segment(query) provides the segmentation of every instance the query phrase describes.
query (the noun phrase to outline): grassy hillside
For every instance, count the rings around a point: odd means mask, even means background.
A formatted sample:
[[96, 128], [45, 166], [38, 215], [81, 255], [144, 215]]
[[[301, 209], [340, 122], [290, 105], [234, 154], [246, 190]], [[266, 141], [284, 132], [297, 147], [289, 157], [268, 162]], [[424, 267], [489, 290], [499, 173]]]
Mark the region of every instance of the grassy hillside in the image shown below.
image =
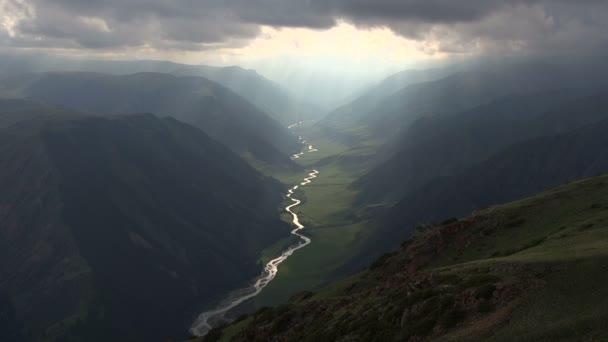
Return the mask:
[[413, 238], [403, 243], [401, 249], [380, 258], [365, 271], [337, 282], [319, 292], [295, 294], [289, 303], [273, 308], [265, 308], [224, 329], [216, 329], [204, 341], [322, 341], [327, 340], [408, 341], [547, 341], [602, 340], [608, 337], [608, 330], [604, 322], [608, 298], [605, 269], [608, 262], [608, 176], [600, 176], [566, 185], [519, 201], [478, 211], [469, 217], [448, 220], [442, 225], [419, 227]]
[[412, 228], [419, 223], [435, 223], [451, 216], [461, 216], [490, 205], [503, 203], [536, 193], [557, 185], [608, 172], [608, 137], [605, 133], [608, 128], [608, 121], [602, 121], [565, 133], [530, 140], [513, 145], [485, 160], [459, 173], [446, 177], [436, 179], [405, 196], [380, 220], [373, 239], [368, 241], [367, 246], [353, 262], [353, 265], [361, 265], [369, 260], [370, 255], [378, 255], [397, 246], [398, 242], [408, 237], [413, 232], [402, 227]]
[[0, 129], [0, 261], [0, 310], [3, 314], [0, 326], [8, 324], [27, 341], [130, 341], [151, 338], [162, 339], [184, 336], [196, 312], [222, 295], [226, 289], [240, 286], [261, 272], [257, 262], [262, 250], [289, 234], [288, 226], [277, 217], [284, 189], [281, 184], [258, 173], [239, 157], [195, 128], [172, 119], [160, 119], [150, 114], [104, 117], [86, 117], [66, 113], [62, 115], [42, 115], [17, 122]]

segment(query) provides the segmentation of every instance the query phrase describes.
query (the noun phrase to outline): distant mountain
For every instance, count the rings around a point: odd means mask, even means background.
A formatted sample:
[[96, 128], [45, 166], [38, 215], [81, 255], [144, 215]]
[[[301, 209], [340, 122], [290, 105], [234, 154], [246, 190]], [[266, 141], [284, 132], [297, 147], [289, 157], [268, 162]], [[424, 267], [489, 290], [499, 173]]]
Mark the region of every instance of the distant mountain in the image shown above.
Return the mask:
[[416, 74], [412, 78], [412, 83], [402, 81], [402, 76], [396, 75], [394, 80], [389, 79], [366, 93], [351, 103], [340, 108], [329, 114], [315, 126], [324, 135], [349, 146], [356, 146], [369, 141], [385, 142], [420, 118], [445, 117], [475, 108], [503, 96], [545, 91], [557, 88], [590, 88], [596, 86], [606, 86], [607, 68], [596, 68], [597, 65], [565, 65], [539, 64], [531, 62], [511, 65], [501, 68], [484, 68], [459, 71], [446, 75], [436, 70], [430, 70], [428, 75]]
[[0, 55], [0, 74], [5, 73], [12, 74], [16, 73], [49, 72], [93, 72], [123, 75], [148, 72], [159, 73], [167, 73], [178, 76], [196, 76], [203, 77], [223, 85], [267, 113], [273, 118], [285, 126], [303, 120], [316, 119], [325, 113], [313, 104], [304, 103], [284, 89], [278, 84], [262, 76], [255, 71], [242, 68], [237, 66], [225, 67], [215, 67], [211, 66], [182, 64], [165, 61], [141, 60], [126, 61], [114, 60], [75, 60], [64, 58], [41, 57], [26, 55], [13, 56], [9, 55]]
[[419, 119], [401, 132], [385, 146], [383, 152], [390, 157], [365, 176], [358, 180], [355, 184], [361, 191], [359, 201], [363, 203], [392, 202], [415, 190], [434, 178], [453, 175], [478, 162], [482, 161], [511, 144], [536, 137], [545, 136], [567, 131], [608, 118], [608, 92], [591, 89], [566, 89], [505, 96], [468, 111], [447, 117]]
[[291, 154], [300, 149], [300, 145], [295, 137], [284, 127], [239, 96], [216, 83], [200, 77], [177, 77], [169, 74], [143, 73], [121, 76], [92, 73], [50, 73], [46, 74], [21, 74], [3, 79], [0, 83], [0, 92], [14, 96], [19, 96], [90, 113], [125, 113], [144, 112], [173, 117], [197, 127], [243, 156], [265, 164], [287, 168], [295, 167], [289, 158]]
[[395, 241], [407, 238], [416, 224], [439, 222], [450, 217], [466, 215], [487, 206], [503, 203], [536, 193], [558, 185], [608, 172], [608, 119], [569, 132], [528, 140], [511, 146], [485, 160], [459, 173], [434, 180], [405, 196], [389, 211], [376, 234], [377, 240], [370, 242], [370, 248], [379, 252], [389, 246], [395, 246]]
[[[226, 289], [241, 286], [261, 271], [257, 262], [263, 249], [289, 234], [288, 225], [279, 219], [278, 211], [284, 189], [281, 184], [260, 174], [227, 148], [208, 137], [198, 129], [170, 118], [161, 119], [149, 114], [102, 117], [80, 115], [73, 113], [48, 113], [41, 107], [39, 115], [23, 116], [23, 120], [6, 120], [0, 130], [0, 298], [0, 338], [4, 341], [118, 341], [163, 340], [184, 336], [196, 312], [223, 294]], [[14, 104], [6, 112], [13, 116], [27, 104]], [[6, 115], [0, 102], [0, 119]]]
[[605, 269], [608, 260], [607, 235], [608, 176], [601, 176], [570, 184], [515, 202], [479, 211], [468, 217], [447, 221], [443, 224], [420, 229], [410, 240], [403, 242], [399, 250], [384, 255], [365, 270], [352, 276], [335, 282], [320, 291], [295, 294], [290, 302], [273, 308], [264, 308], [226, 327], [212, 330], [204, 341], [471, 341], [572, 341], [603, 340], [608, 337], [606, 324], [608, 289], [605, 285], [608, 280]]
[[[236, 66], [232, 67], [221, 67], [197, 66], [200, 71], [200, 75], [221, 84], [247, 99], [247, 100], [266, 112], [270, 116], [279, 122], [286, 126], [300, 121], [317, 119], [326, 114], [320, 105], [314, 103], [314, 100], [306, 96], [294, 96], [292, 92], [285, 90], [278, 84], [265, 78], [253, 70], [244, 69]], [[308, 103], [301, 99], [301, 98], [308, 99]]]
[[441, 79], [461, 71], [460, 68], [450, 67], [445, 67], [441, 68], [421, 69], [410, 69], [401, 71], [391, 75], [372, 85], [369, 85], [355, 94], [349, 102], [353, 102], [359, 98], [360, 102], [364, 99], [371, 101], [376, 101], [381, 100], [390, 96], [402, 89], [410, 85], [429, 82]]

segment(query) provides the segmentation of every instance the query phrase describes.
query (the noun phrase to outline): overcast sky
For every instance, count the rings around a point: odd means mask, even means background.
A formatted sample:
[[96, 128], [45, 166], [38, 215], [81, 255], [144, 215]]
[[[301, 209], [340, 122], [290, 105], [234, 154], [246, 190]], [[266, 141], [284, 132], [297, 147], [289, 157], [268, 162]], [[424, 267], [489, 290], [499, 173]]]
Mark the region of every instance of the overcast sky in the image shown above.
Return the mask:
[[245, 65], [292, 62], [304, 65], [312, 62], [356, 70], [356, 66], [364, 66], [364, 70], [378, 70], [395, 65], [456, 57], [480, 56], [598, 54], [606, 50], [608, 41], [608, 1], [602, 0], [68, 0], [0, 0], [0, 49], [4, 50], [134, 59], [165, 59], [182, 62], [222, 65], [235, 64]]

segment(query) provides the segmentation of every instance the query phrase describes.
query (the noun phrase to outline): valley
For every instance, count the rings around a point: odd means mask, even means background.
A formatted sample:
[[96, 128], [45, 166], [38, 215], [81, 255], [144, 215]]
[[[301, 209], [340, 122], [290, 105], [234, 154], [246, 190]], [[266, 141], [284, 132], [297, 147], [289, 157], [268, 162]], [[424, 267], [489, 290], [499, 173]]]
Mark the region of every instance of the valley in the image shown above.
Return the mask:
[[[364, 161], [372, 160], [373, 148], [351, 148], [326, 138], [319, 138], [315, 133], [315, 126], [305, 124], [294, 128], [295, 132], [308, 142], [312, 143], [319, 152], [303, 154], [296, 162], [306, 168], [314, 168], [320, 171], [319, 177], [309, 186], [298, 189], [303, 203], [295, 209], [300, 219], [308, 228], [306, 233], [314, 242], [305, 249], [295, 254], [281, 265], [281, 270], [271, 284], [254, 300], [253, 307], [261, 307], [283, 303], [296, 293], [321, 286], [340, 274], [342, 267], [346, 267], [349, 261], [363, 246], [362, 242], [371, 234], [373, 225], [368, 218], [360, 217], [353, 209], [357, 191], [351, 187], [352, 182], [364, 171]], [[277, 175], [282, 182], [292, 181], [290, 176]], [[351, 168], [354, 158], [359, 163], [360, 169]]]
[[[298, 189], [301, 204], [294, 209], [312, 243], [282, 263], [273, 281], [233, 317], [234, 323], [211, 330], [205, 341], [262, 340], [273, 337], [279, 340], [310, 339], [333, 340], [349, 331], [360, 330], [344, 322], [357, 321], [349, 313], [364, 317], [372, 304], [376, 308], [390, 305], [364, 302], [360, 310], [353, 305], [343, 310], [344, 300], [368, 296], [375, 286], [381, 286], [403, 298], [413, 296], [394, 284], [400, 280], [382, 280], [390, 274], [378, 274], [378, 265], [400, 252], [385, 252], [425, 240], [425, 228], [431, 233], [453, 222], [467, 222], [477, 220], [478, 211], [493, 213], [494, 206], [537, 193], [565, 183], [607, 172], [605, 129], [607, 114], [602, 90], [575, 89], [564, 92], [552, 90], [523, 95], [497, 95], [496, 100], [471, 99], [467, 107], [441, 117], [422, 117], [405, 124], [406, 129], [382, 136], [357, 119], [336, 117], [333, 113], [323, 120], [291, 126], [299, 140], [318, 152], [314, 154], [298, 153], [292, 159], [305, 169], [313, 168], [320, 171], [313, 184]], [[528, 265], [501, 265], [496, 268], [499, 273], [505, 268], [524, 269], [516, 286], [518, 301], [465, 304], [489, 307], [478, 312], [461, 313], [473, 320], [432, 324], [414, 319], [411, 325], [390, 326], [392, 317], [377, 326], [365, 320], [358, 323], [362, 330], [346, 336], [372, 341], [405, 340], [441, 340], [447, 334], [446, 341], [458, 340], [459, 336], [487, 336], [482, 324], [503, 324], [500, 317], [511, 314], [525, 299], [523, 292], [538, 290], [541, 280], [529, 276]], [[472, 248], [457, 246], [455, 256], [441, 248], [437, 252], [440, 258], [453, 258], [454, 273], [472, 283], [483, 277], [476, 270], [477, 260], [460, 262], [463, 253], [470, 253]], [[517, 241], [525, 247], [486, 252], [492, 256], [511, 255], [536, 247], [541, 239], [550, 238], [541, 236], [536, 240], [526, 237]], [[264, 251], [262, 261], [270, 260], [288, 242], [284, 240]], [[394, 271], [427, 262], [426, 255], [419, 261], [416, 256], [390, 270]], [[437, 323], [462, 315], [457, 306], [449, 313], [437, 312]], [[283, 183], [292, 184], [300, 177], [290, 173], [272, 173]], [[415, 283], [428, 281], [427, 276], [413, 273], [411, 281]], [[488, 241], [474, 243], [474, 251], [486, 251]], [[542, 165], [552, 165], [561, 172], [549, 175]], [[446, 296], [470, 296], [468, 286], [463, 293], [454, 292]], [[332, 308], [335, 314], [327, 316], [319, 308]], [[525, 331], [509, 332], [505, 335], [527, 336]], [[458, 235], [450, 235], [445, 242], [460, 241]], [[566, 193], [582, 193], [573, 184]], [[440, 272], [444, 272], [443, 263], [432, 263]], [[380, 293], [376, 297], [381, 301], [391, 296]], [[540, 263], [561, 262], [550, 258]], [[482, 253], [479, 264], [487, 264]], [[556, 327], [564, 335], [568, 328]], [[313, 329], [296, 330], [311, 324]], [[550, 336], [550, 330], [537, 336]], [[571, 150], [567, 155], [552, 155]], [[325, 318], [314, 322], [315, 315]], [[516, 226], [505, 222], [496, 225]], [[492, 274], [488, 279], [503, 276]], [[500, 184], [510, 184], [506, 190]], [[484, 286], [503, 286], [480, 283]], [[421, 167], [430, 171], [419, 172]], [[472, 212], [473, 218], [465, 218]]]
[[[285, 207], [285, 211], [290, 214], [292, 218], [291, 223], [296, 227], [290, 232], [293, 236], [297, 237], [299, 241], [282, 252], [280, 256], [267, 262], [261, 275], [250, 288], [246, 288], [233, 291], [227, 298], [220, 303], [216, 309], [204, 312], [197, 318], [190, 329], [193, 334], [199, 336], [204, 336], [211, 329], [226, 322], [226, 314], [244, 302], [259, 295], [265, 287], [271, 283], [278, 273], [278, 267], [297, 251], [305, 247], [310, 244], [312, 240], [300, 232], [306, 227], [299, 220], [299, 216], [291, 209], [300, 205], [302, 201], [293, 197], [295, 191], [311, 183], [313, 179], [318, 177], [319, 172], [313, 169], [301, 183], [292, 187], [288, 192], [286, 196], [293, 203]], [[293, 155], [292, 158], [297, 159], [306, 153], [317, 152], [318, 150], [314, 148], [303, 140], [304, 151]], [[290, 128], [295, 127], [292, 124]]]
[[600, 1], [424, 1], [420, 0], [252, 1], [76, 1], [0, 0], [0, 342], [393, 342], [527, 342], [608, 341], [608, 68], [604, 60], [608, 45], [608, 4]]
[[[349, 158], [371, 159], [372, 148], [353, 149], [336, 143], [329, 139], [319, 139], [320, 145], [308, 138], [314, 131], [312, 122], [302, 122], [288, 126], [298, 137], [303, 146], [302, 152], [293, 155], [292, 159], [305, 169], [313, 170], [301, 181], [297, 181], [301, 173], [273, 174], [285, 184], [295, 184], [286, 195], [288, 202], [294, 202], [285, 207], [285, 212], [290, 214], [284, 218], [296, 227], [292, 232], [300, 241], [289, 238], [280, 241], [264, 252], [261, 261], [265, 266], [262, 274], [251, 287], [234, 291], [223, 300], [215, 309], [202, 313], [193, 325], [192, 332], [196, 335], [204, 335], [212, 328], [235, 319], [238, 314], [230, 312], [248, 312], [264, 306], [280, 304], [288, 300], [293, 294], [322, 286], [342, 272], [341, 268], [347, 266], [348, 262], [363, 246], [360, 241], [365, 240], [370, 233], [371, 223], [367, 220], [354, 216], [352, 210], [356, 193], [350, 186], [362, 171], [355, 172], [348, 166]], [[303, 235], [298, 232], [305, 228]], [[298, 195], [297, 199], [291, 195]], [[290, 245], [286, 250], [281, 250]]]
[[[433, 227], [422, 228], [396, 251], [386, 254], [361, 272], [336, 282], [318, 291], [306, 291], [294, 296], [287, 302], [273, 308], [263, 308], [225, 328], [212, 331], [206, 341], [265, 341], [271, 338], [301, 340], [334, 340], [344, 336], [356, 340], [385, 341], [413, 339], [427, 341], [509, 341], [515, 339], [523, 341], [585, 340], [604, 339], [608, 333], [603, 322], [607, 295], [605, 286], [606, 248], [606, 188], [607, 176], [600, 176], [562, 186], [526, 199], [477, 211], [470, 216], [446, 221]], [[551, 323], [547, 324], [545, 312], [551, 312]]]

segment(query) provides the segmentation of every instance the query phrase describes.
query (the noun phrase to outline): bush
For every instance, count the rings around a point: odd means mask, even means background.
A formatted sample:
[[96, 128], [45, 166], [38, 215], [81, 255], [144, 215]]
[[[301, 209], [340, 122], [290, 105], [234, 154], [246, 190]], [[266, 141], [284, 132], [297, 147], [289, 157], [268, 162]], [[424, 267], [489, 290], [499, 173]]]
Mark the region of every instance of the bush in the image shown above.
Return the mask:
[[466, 315], [464, 311], [457, 309], [453, 309], [445, 314], [441, 319], [441, 323], [440, 321], [441, 326], [447, 329], [454, 327], [456, 325], [464, 319]]
[[284, 332], [289, 326], [294, 316], [292, 312], [286, 312], [279, 316], [273, 323], [271, 331], [276, 334], [277, 333]]
[[215, 342], [220, 340], [223, 334], [223, 327], [219, 327], [211, 329], [205, 336], [204, 335], [203, 342]]
[[485, 301], [478, 303], [477, 311], [481, 313], [487, 313], [495, 310], [495, 306], [492, 303]]
[[418, 322], [412, 327], [411, 332], [414, 335], [418, 336], [422, 336], [426, 335], [432, 331], [436, 324], [436, 318], [431, 316], [424, 319], [419, 322]]
[[454, 297], [450, 295], [446, 295], [441, 298], [439, 309], [442, 312], [444, 312], [450, 309], [454, 306], [455, 301]]
[[436, 281], [441, 284], [446, 284], [455, 285], [461, 282], [461, 277], [454, 273], [440, 273], [442, 274], [437, 274], [435, 277]]
[[526, 221], [526, 220], [522, 218], [520, 219], [514, 220], [507, 223], [506, 227], [511, 228], [517, 227], [523, 225]]
[[441, 223], [443, 224], [441, 225], [447, 225], [458, 222], [459, 220], [458, 218], [454, 217], [452, 218], [447, 219]]
[[296, 293], [289, 298], [289, 302], [300, 302], [310, 298], [314, 295], [314, 293], [310, 291], [304, 291]]
[[487, 236], [488, 236], [494, 233], [494, 229], [490, 227], [486, 227], [481, 230], [482, 235]]
[[523, 250], [535, 247], [543, 243], [543, 242], [547, 239], [543, 237], [532, 241], [524, 246], [523, 246], [522, 250]]
[[522, 251], [526, 247], [519, 247], [521, 248], [516, 248], [504, 250], [497, 251], [491, 254], [490, 257], [506, 257]]
[[247, 314], [243, 314], [238, 317], [232, 322], [233, 324], [236, 323], [240, 322], [248, 318], [250, 316]]
[[488, 274], [475, 274], [471, 276], [465, 281], [460, 286], [464, 289], [473, 287], [477, 287], [488, 284], [492, 284], [500, 280], [500, 278], [494, 275]]
[[372, 270], [379, 268], [382, 266], [383, 266], [387, 259], [397, 254], [397, 252], [390, 252], [392, 253], [387, 253], [381, 256], [374, 262], [369, 266], [369, 269]]
[[485, 284], [487, 285], [480, 286], [475, 292], [475, 298], [479, 299], [483, 299], [487, 300], [491, 298], [493, 294], [497, 287], [493, 284]]
[[421, 290], [414, 292], [407, 297], [406, 304], [408, 306], [415, 304], [420, 301], [428, 299], [438, 294], [439, 293], [435, 290], [431, 289], [426, 289], [428, 290]]

